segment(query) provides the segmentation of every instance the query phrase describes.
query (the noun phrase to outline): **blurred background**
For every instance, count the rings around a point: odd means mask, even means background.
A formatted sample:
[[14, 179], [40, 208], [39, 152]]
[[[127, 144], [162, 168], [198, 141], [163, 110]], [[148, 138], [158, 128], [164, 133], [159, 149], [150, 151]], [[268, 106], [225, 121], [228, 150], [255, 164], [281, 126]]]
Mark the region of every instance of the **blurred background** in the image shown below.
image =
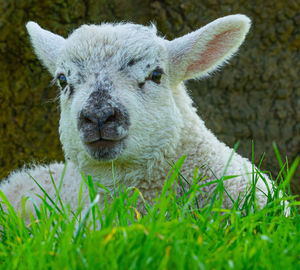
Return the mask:
[[[300, 152], [300, 0], [203, 0], [178, 1], [118, 0], [0, 0], [0, 156], [0, 179], [7, 176], [9, 172], [26, 164], [36, 162], [46, 163], [55, 160], [64, 160], [58, 134], [59, 109], [57, 99], [58, 89], [50, 84], [51, 77], [34, 55], [25, 28], [25, 23], [30, 20], [36, 21], [44, 28], [66, 37], [77, 27], [85, 23], [92, 23], [130, 21], [147, 25], [151, 22], [155, 23], [160, 33], [169, 40], [197, 29], [213, 20], [226, 15], [240, 13], [247, 15], [253, 20], [252, 28], [238, 54], [221, 70], [209, 78], [199, 81], [190, 81], [186, 83], [200, 115], [220, 140], [233, 147], [236, 142], [240, 142], [238, 153], [252, 159], [252, 139], [254, 143], [254, 160], [257, 165], [265, 152], [261, 167], [271, 172], [275, 179], [279, 171], [279, 167], [271, 142], [276, 142], [282, 157], [287, 157], [290, 165]], [[300, 168], [298, 168], [292, 182], [293, 194], [300, 194]]]

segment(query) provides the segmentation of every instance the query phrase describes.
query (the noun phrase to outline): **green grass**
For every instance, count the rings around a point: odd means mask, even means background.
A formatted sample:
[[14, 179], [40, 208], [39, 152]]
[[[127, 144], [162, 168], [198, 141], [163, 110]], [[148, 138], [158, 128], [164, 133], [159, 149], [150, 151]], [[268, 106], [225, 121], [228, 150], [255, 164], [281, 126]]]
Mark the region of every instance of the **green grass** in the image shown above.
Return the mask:
[[[289, 183], [298, 164], [299, 158], [290, 166], [282, 162], [282, 169], [278, 177], [279, 185], [273, 194], [268, 194], [268, 205], [261, 210], [256, 203], [254, 189], [250, 189], [246, 197], [236, 200], [232, 209], [221, 209], [224, 190], [223, 182], [228, 180], [224, 177], [217, 180], [216, 192], [208, 204], [200, 210], [194, 196], [201, 191], [202, 184], [201, 178], [194, 178], [189, 188], [181, 198], [176, 195], [177, 186], [184, 180], [179, 172], [184, 160], [184, 156], [174, 165], [167, 178], [163, 191], [150, 206], [146, 202], [144, 213], [139, 213], [135, 207], [137, 200], [142, 200], [142, 196], [138, 190], [117, 186], [111, 195], [107, 191], [107, 202], [103, 210], [99, 209], [94, 185], [91, 178], [84, 179], [83, 183], [89, 186], [91, 203], [88, 211], [79, 210], [75, 213], [70, 213], [69, 207], [60, 200], [46, 200], [47, 195], [41, 199], [45, 202], [35, 208], [35, 213], [31, 217], [31, 224], [26, 227], [20, 214], [14, 211], [1, 191], [0, 196], [4, 204], [8, 205], [8, 214], [0, 207], [0, 269], [165, 269], [300, 269], [300, 215], [297, 207], [299, 203], [290, 194]], [[285, 207], [282, 202], [289, 199], [290, 216], [285, 216]], [[280, 199], [280, 191], [285, 191], [287, 195]], [[27, 198], [23, 203], [35, 203]]]

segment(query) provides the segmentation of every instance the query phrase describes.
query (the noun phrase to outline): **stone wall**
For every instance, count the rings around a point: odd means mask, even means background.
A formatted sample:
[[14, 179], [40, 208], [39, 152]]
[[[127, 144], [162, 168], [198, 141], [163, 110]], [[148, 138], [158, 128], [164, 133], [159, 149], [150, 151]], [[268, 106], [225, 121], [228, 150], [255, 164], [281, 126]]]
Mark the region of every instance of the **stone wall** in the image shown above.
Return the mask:
[[[156, 23], [159, 30], [169, 39], [179, 36], [196, 29], [217, 18], [226, 15], [240, 13], [248, 15], [254, 23], [244, 45], [239, 52], [222, 71], [205, 80], [186, 82], [201, 116], [206, 122], [208, 127], [222, 140], [231, 146], [240, 141], [238, 152], [251, 159], [251, 141], [254, 140], [254, 158], [257, 165], [262, 154], [266, 153], [262, 166], [276, 176], [279, 169], [271, 143], [276, 142], [283, 157], [287, 156], [290, 164], [300, 153], [300, 2], [296, 0], [267, 0], [263, 1], [259, 0], [204, 0], [177, 1], [121, 0], [52, 0], [46, 1], [30, 0], [22, 1], [0, 0], [0, 175], [0, 179], [7, 176], [9, 171], [21, 167], [24, 163], [41, 162], [49, 162], [53, 160], [64, 160], [58, 136], [57, 127], [59, 112], [56, 99], [57, 89], [50, 84], [51, 77], [38, 61], [32, 51], [24, 25], [29, 19], [38, 22], [41, 26], [64, 36], [83, 23], [99, 23], [105, 21], [131, 21], [143, 24]], [[292, 183], [294, 192], [300, 194], [300, 167], [298, 169]]]

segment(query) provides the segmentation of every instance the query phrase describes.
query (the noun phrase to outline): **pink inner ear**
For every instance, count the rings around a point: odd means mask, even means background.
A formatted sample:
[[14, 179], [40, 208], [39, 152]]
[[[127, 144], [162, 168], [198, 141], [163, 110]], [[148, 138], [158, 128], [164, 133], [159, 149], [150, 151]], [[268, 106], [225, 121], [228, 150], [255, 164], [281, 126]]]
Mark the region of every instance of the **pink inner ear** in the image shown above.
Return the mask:
[[235, 40], [240, 31], [239, 29], [231, 29], [217, 35], [210, 41], [204, 46], [206, 47], [205, 51], [200, 54], [196, 55], [195, 59], [200, 59], [193, 62], [188, 66], [187, 70], [186, 75], [191, 72], [199, 72], [204, 71], [212, 66], [230, 50], [234, 44], [236, 44]]

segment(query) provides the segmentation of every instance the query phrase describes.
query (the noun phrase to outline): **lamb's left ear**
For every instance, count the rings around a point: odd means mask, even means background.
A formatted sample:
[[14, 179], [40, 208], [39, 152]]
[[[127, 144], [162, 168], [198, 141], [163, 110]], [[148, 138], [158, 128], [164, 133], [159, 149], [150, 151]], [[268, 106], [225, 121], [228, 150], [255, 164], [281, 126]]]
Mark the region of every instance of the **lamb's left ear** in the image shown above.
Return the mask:
[[174, 40], [168, 43], [169, 59], [171, 81], [176, 84], [177, 84], [184, 80], [194, 78], [198, 78], [206, 75], [210, 72], [216, 69], [232, 56], [243, 42], [250, 27], [251, 22], [249, 18], [243, 15], [230, 15], [216, 20], [196, 31]]
[[49, 31], [42, 29], [37, 23], [33, 22], [28, 22], [26, 25], [30, 38], [36, 54], [38, 57], [53, 76], [55, 75], [56, 68], [56, 64], [58, 59], [59, 53], [65, 43], [65, 39], [64, 38]]

